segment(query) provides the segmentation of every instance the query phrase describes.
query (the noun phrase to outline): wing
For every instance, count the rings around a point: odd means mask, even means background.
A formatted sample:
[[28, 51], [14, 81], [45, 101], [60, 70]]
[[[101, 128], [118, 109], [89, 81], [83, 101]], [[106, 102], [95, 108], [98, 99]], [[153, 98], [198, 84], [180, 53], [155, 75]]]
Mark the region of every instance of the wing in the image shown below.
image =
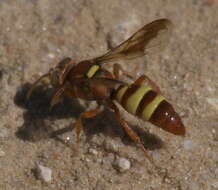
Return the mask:
[[149, 53], [149, 52], [153, 52], [161, 50], [164, 46], [168, 40], [170, 36], [172, 27], [172, 22], [167, 19], [160, 19], [152, 22], [146, 25], [139, 30], [128, 39], [102, 56], [95, 58], [93, 61], [100, 64], [114, 61], [123, 60], [134, 59], [134, 58], [142, 56]]
[[104, 85], [110, 88], [113, 88], [118, 85], [126, 85], [128, 84], [124, 82], [116, 79], [107, 78], [103, 77], [98, 77], [100, 78], [79, 78], [75, 79], [73, 83], [78, 86], [87, 86], [85, 87], [90, 86], [88, 87], [93, 86], [95, 86], [99, 84]]

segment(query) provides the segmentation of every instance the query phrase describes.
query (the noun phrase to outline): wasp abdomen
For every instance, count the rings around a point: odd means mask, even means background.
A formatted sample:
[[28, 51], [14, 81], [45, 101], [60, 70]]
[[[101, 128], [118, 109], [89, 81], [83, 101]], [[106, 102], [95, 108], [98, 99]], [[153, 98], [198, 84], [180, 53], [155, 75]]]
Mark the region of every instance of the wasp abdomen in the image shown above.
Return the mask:
[[152, 115], [149, 121], [155, 125], [160, 127], [167, 131], [176, 135], [179, 135], [184, 136], [185, 134], [185, 128], [182, 122], [180, 117], [174, 109], [170, 103], [165, 100], [163, 100], [159, 105]]
[[170, 103], [160, 94], [159, 94], [152, 89], [148, 86], [143, 85], [139, 86], [135, 85], [128, 86], [122, 85], [117, 89], [116, 93], [115, 98], [129, 113], [133, 114], [146, 121], [148, 121], [157, 126], [167, 131], [176, 135], [185, 135], [185, 128], [179, 116], [175, 111]]

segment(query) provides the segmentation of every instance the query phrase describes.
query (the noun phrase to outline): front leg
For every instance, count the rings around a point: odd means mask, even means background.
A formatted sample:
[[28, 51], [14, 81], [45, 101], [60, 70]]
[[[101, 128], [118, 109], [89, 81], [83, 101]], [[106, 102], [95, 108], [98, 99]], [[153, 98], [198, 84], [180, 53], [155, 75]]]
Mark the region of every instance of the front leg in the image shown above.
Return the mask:
[[60, 102], [60, 99], [63, 94], [64, 94], [66, 89], [65, 86], [63, 86], [59, 88], [58, 89], [53, 95], [50, 103], [50, 107], [49, 109], [50, 111], [53, 107], [55, 105]]
[[82, 120], [85, 119], [91, 118], [96, 116], [100, 111], [100, 105], [98, 105], [97, 108], [89, 111], [86, 111], [80, 114], [79, 117], [73, 125], [73, 128], [77, 129], [76, 130], [77, 138], [77, 142], [79, 142], [79, 138], [81, 131], [83, 127]]

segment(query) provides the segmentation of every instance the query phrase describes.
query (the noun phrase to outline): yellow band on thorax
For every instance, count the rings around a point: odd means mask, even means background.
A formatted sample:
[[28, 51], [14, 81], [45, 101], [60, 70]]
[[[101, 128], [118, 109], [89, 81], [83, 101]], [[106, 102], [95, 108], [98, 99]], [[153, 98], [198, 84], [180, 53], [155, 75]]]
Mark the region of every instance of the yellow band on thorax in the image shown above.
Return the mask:
[[95, 65], [91, 66], [91, 67], [86, 74], [88, 78], [90, 78], [94, 76], [96, 72], [99, 68], [99, 65]]

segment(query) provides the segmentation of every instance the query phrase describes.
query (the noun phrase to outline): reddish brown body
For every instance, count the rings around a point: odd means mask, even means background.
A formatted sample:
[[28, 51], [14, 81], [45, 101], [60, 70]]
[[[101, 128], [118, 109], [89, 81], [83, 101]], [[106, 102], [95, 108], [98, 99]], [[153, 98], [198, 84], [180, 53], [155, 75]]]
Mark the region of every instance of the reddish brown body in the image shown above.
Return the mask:
[[180, 117], [169, 102], [165, 101], [163, 101], [155, 111], [149, 121], [153, 124], [173, 134], [178, 135], [184, 136], [185, 134], [185, 127]]
[[[152, 161], [152, 159], [147, 153], [139, 137], [128, 125], [121, 117], [119, 110], [113, 101], [116, 100], [129, 112], [141, 118], [145, 118], [146, 119], [155, 125], [167, 131], [176, 135], [185, 135], [185, 128], [179, 116], [175, 111], [169, 102], [165, 101], [161, 95], [160, 89], [151, 79], [144, 75], [138, 78], [133, 84], [129, 85], [119, 80], [119, 73], [121, 72], [128, 77], [134, 78], [123, 70], [118, 64], [114, 64], [114, 68], [112, 73], [102, 68], [103, 63], [114, 62], [120, 60], [133, 59], [137, 57], [142, 56], [152, 51], [157, 51], [157, 48], [161, 47], [170, 35], [172, 23], [166, 19], [159, 19], [144, 26], [127, 40], [104, 55], [93, 59], [82, 61], [76, 64], [69, 58], [65, 59], [58, 64], [56, 68], [50, 70], [50, 72], [44, 75], [37, 80], [29, 91], [27, 96], [30, 97], [31, 94], [38, 82], [45, 78], [49, 78], [53, 87], [57, 88], [57, 90], [51, 101], [51, 106], [52, 106], [59, 102], [60, 97], [63, 95], [74, 98], [81, 98], [85, 100], [93, 100], [97, 101], [98, 105], [102, 104], [108, 106], [115, 112], [115, 118], [121, 125], [125, 131], [135, 143], [139, 144], [146, 156]], [[99, 113], [99, 105], [96, 109], [82, 113], [74, 125], [75, 125], [76, 130], [78, 138], [82, 127], [82, 119], [93, 117]], [[151, 88], [147, 90], [143, 83], [146, 79]], [[127, 88], [127, 92], [123, 92], [121, 88], [123, 86]], [[125, 96], [120, 98], [117, 94], [121, 94]], [[137, 90], [142, 90], [142, 92], [138, 92]], [[135, 104], [136, 101], [137, 107]]]

